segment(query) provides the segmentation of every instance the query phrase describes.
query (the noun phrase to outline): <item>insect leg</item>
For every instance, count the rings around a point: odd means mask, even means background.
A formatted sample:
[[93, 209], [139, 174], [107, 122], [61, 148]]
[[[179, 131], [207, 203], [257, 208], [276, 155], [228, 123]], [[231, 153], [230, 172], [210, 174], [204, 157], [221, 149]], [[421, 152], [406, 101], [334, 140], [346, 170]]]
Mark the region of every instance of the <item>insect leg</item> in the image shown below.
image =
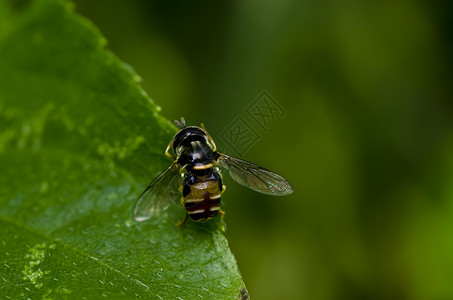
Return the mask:
[[220, 229], [222, 232], [226, 232], [227, 227], [224, 219], [225, 211], [221, 210], [219, 210], [219, 214], [221, 217], [221, 224]]
[[175, 224], [179, 227], [183, 226], [186, 222], [188, 218], [188, 213], [186, 213], [185, 219]]
[[217, 149], [215, 144], [213, 140], [209, 134], [206, 130], [203, 123], [201, 123], [201, 127], [205, 132], [207, 136], [208, 140], [211, 144], [213, 147], [213, 148], [214, 153]]
[[171, 140], [166, 149], [165, 154], [165, 155], [173, 160], [177, 159], [176, 158], [176, 157], [169, 153], [169, 149], [171, 148], [173, 144], [173, 140]]
[[[225, 211], [221, 210], [219, 210], [219, 214], [223, 220], [225, 213]], [[222, 185], [222, 189], [221, 194], [223, 194], [226, 189], [226, 185]]]

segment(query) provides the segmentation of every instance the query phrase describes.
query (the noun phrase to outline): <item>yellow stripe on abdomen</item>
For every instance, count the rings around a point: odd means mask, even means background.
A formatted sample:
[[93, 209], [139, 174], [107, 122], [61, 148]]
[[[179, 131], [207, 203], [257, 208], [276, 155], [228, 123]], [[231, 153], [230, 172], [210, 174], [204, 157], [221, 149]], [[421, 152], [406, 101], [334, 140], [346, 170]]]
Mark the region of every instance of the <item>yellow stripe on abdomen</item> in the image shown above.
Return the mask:
[[184, 205], [188, 213], [192, 219], [197, 220], [205, 220], [213, 217], [217, 215], [220, 208], [221, 196], [221, 192], [219, 188], [219, 182], [212, 180], [196, 183], [190, 186], [190, 192], [183, 200]]

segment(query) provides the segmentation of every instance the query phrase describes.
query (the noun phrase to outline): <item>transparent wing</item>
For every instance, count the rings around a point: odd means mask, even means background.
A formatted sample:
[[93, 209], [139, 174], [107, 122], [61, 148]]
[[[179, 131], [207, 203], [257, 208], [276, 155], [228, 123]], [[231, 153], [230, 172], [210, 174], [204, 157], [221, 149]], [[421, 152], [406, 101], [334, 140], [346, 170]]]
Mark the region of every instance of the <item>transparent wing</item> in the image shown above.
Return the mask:
[[168, 206], [180, 198], [181, 194], [178, 189], [181, 185], [182, 181], [179, 171], [179, 164], [175, 161], [164, 171], [159, 176], [155, 178], [139, 197], [136, 202], [134, 208], [134, 217], [136, 221], [143, 221], [149, 219], [164, 210], [168, 208]]
[[220, 165], [229, 172], [229, 175], [237, 182], [242, 185], [261, 193], [278, 196], [288, 195], [292, 193], [293, 189], [290, 183], [281, 176], [253, 163], [226, 155], [221, 153], [219, 160]]

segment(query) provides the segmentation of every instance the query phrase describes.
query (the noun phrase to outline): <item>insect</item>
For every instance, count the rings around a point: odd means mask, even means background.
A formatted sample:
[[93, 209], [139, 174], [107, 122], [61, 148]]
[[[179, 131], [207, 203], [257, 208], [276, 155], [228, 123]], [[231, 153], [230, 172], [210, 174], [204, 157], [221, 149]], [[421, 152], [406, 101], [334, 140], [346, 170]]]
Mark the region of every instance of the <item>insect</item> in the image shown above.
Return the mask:
[[[170, 166], [152, 181], [136, 201], [134, 209], [134, 218], [138, 221], [144, 221], [157, 215], [179, 199], [187, 212], [184, 220], [178, 223], [179, 226], [183, 225], [189, 217], [197, 221], [204, 221], [214, 217], [218, 214], [223, 216], [224, 212], [220, 210], [221, 196], [226, 187], [222, 183], [222, 179], [220, 175], [220, 169], [226, 170], [233, 179], [240, 184], [261, 193], [279, 196], [292, 194], [293, 190], [289, 182], [279, 175], [253, 163], [217, 152], [216, 144], [201, 123], [201, 127], [191, 126], [186, 126], [184, 118], [181, 118], [181, 122], [175, 121], [179, 130], [169, 144], [164, 154], [173, 160]], [[172, 155], [169, 151], [171, 146], [176, 156]]]

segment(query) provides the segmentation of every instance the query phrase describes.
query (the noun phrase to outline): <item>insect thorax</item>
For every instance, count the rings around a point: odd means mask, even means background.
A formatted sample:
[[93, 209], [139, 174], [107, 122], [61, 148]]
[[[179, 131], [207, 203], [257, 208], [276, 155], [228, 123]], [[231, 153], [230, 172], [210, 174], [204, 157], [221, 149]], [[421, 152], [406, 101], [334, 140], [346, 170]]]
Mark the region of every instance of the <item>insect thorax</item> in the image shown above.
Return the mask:
[[202, 169], [210, 167], [209, 165], [218, 158], [218, 154], [212, 151], [211, 147], [204, 141], [190, 141], [190, 142], [183, 144], [178, 147], [176, 152], [178, 156], [178, 162], [181, 166], [185, 166], [189, 169], [191, 168], [198, 169]]

